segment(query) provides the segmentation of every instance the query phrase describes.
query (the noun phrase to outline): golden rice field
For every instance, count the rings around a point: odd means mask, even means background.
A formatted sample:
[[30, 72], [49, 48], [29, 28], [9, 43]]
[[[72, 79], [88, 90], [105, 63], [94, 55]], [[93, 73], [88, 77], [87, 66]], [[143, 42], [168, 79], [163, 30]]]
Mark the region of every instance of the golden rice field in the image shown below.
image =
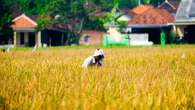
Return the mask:
[[176, 46], [160, 47], [156, 47], [144, 47], [130, 48], [126, 47], [122, 48], [105, 48], [103, 49], [106, 55], [104, 67], [100, 68], [81, 69], [81, 64], [86, 57], [93, 53], [95, 49], [94, 47], [84, 48], [53, 48], [43, 49], [33, 52], [30, 50], [17, 50], [7, 53], [0, 52], [0, 109], [11, 110], [195, 110], [195, 46]]

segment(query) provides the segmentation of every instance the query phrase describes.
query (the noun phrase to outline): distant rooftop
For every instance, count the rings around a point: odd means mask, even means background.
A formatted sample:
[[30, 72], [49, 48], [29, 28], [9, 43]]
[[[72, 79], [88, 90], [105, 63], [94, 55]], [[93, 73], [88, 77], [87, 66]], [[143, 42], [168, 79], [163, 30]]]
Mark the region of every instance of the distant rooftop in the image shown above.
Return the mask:
[[22, 14], [21, 15], [16, 17], [17, 18], [14, 18], [12, 26], [11, 26], [14, 30], [19, 31], [23, 30], [27, 31], [28, 29], [28, 31], [32, 30], [30, 31], [34, 30], [34, 29], [37, 25], [36, 21], [35, 21], [27, 16], [28, 15]]
[[165, 0], [160, 6], [159, 4], [159, 8], [164, 9], [166, 9], [168, 12], [176, 14], [174, 13], [176, 13], [178, 8], [181, 1], [182, 0]]
[[155, 8], [151, 5], [142, 4], [137, 7], [133, 9], [132, 10], [133, 13], [137, 14], [141, 14], [148, 10], [152, 8]]
[[187, 24], [195, 24], [195, 0], [182, 0], [179, 6], [178, 10], [176, 14], [176, 24], [180, 25]]
[[163, 25], [161, 24], [165, 25], [171, 23], [173, 23], [175, 19], [174, 18], [168, 11], [164, 9], [152, 8], [148, 10], [141, 14], [137, 15], [134, 17], [129, 21], [129, 25], [144, 25], [142, 24], [149, 25], [153, 24], [156, 25], [160, 25], [158, 24]]

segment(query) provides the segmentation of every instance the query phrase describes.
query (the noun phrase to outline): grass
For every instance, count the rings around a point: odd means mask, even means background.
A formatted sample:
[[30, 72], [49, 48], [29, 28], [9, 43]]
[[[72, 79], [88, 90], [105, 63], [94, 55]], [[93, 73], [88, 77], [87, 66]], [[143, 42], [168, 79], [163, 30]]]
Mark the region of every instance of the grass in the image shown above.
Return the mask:
[[68, 110], [76, 109], [81, 110], [99, 110], [103, 109], [110, 110], [127, 110], [131, 109], [144, 110], [172, 109], [191, 110], [195, 110], [195, 46], [176, 46], [168, 46], [162, 47], [158, 46], [150, 47], [139, 47], [133, 48], [125, 47], [103, 48], [106, 54], [104, 65], [102, 68], [91, 68], [86, 70], [81, 68], [81, 64], [85, 58], [93, 53], [95, 47], [64, 47], [40, 49], [36, 52], [31, 52], [31, 49], [16, 49], [9, 53], [0, 53], [0, 109], [29, 110], [53, 110], [57, 109]]

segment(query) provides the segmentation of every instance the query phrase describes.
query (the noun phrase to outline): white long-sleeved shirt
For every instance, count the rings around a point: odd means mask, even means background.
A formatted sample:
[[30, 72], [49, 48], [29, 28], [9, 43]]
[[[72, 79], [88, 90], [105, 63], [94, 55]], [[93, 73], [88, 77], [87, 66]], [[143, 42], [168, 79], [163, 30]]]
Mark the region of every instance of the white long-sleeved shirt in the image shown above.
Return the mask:
[[102, 59], [97, 62], [96, 62], [94, 57], [93, 56], [89, 56], [89, 57], [85, 59], [82, 65], [83, 68], [88, 68], [89, 66], [102, 65], [103, 63], [103, 59]]

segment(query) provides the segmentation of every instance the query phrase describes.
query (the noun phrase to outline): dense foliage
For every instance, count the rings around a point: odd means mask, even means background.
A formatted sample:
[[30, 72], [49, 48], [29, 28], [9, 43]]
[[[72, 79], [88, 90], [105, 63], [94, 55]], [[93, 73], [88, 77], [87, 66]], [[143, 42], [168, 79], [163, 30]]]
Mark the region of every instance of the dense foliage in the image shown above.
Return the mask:
[[63, 24], [67, 25], [67, 30], [74, 36], [79, 36], [83, 29], [89, 29], [104, 30], [104, 24], [100, 18], [95, 16], [90, 16], [91, 13], [102, 12], [111, 12], [110, 14], [114, 14], [112, 13], [113, 7], [117, 6], [119, 8], [132, 8], [142, 3], [157, 5], [164, 1], [162, 0], [14, 0], [16, 1], [10, 0], [0, 0], [0, 36], [10, 36], [10, 33], [12, 33], [10, 26], [11, 24], [12, 18], [11, 14], [13, 10], [12, 10], [14, 6], [19, 7], [21, 11], [29, 15], [34, 15], [39, 17], [38, 20], [38, 28], [36, 29], [40, 30], [44, 28], [49, 25], [54, 25]]
[[12, 22], [12, 15], [11, 17], [12, 11], [12, 7], [9, 6], [12, 6], [12, 2], [14, 1], [11, 0], [0, 0], [0, 43], [8, 43], [3, 41], [5, 41], [9, 38], [7, 37], [12, 35], [12, 28], [11, 30], [10, 26]]

